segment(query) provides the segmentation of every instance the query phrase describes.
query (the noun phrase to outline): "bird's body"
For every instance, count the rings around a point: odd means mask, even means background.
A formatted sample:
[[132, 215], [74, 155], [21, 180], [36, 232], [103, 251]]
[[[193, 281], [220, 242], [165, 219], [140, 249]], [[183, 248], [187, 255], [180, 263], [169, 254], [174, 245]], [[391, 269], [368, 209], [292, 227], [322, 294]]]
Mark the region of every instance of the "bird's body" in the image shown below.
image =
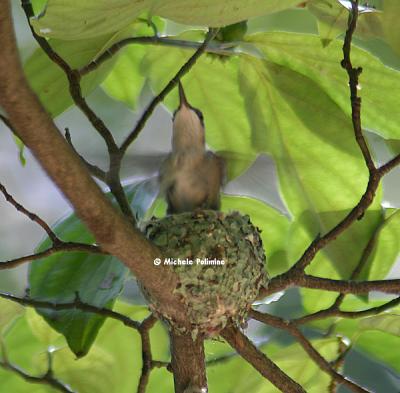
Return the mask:
[[162, 191], [165, 195], [168, 206], [167, 214], [171, 214], [192, 211], [198, 208], [218, 210], [220, 206], [220, 190], [224, 177], [224, 161], [211, 151], [207, 151], [205, 145], [204, 127], [202, 113], [188, 104], [181, 85], [180, 86], [180, 106], [174, 115], [173, 126], [172, 151], [161, 167], [159, 178]]

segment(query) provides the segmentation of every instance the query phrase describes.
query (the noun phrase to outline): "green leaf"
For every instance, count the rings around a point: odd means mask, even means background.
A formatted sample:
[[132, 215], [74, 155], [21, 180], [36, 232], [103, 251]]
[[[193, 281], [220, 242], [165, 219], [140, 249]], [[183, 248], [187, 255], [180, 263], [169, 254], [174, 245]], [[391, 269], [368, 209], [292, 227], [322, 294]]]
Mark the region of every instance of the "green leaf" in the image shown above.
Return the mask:
[[[57, 303], [73, 302], [78, 294], [81, 301], [101, 308], [105, 307], [109, 308], [122, 289], [127, 272], [127, 268], [112, 256], [103, 256], [78, 252], [66, 252], [53, 255], [42, 260], [35, 261], [30, 265], [29, 275], [30, 295], [33, 299], [51, 301]], [[79, 357], [84, 356], [89, 350], [94, 341], [98, 331], [104, 322], [105, 317], [94, 314], [83, 312], [75, 309], [59, 311], [47, 309], [36, 309], [55, 330], [64, 335], [72, 351]], [[53, 229], [63, 240], [70, 241], [88, 242], [92, 240], [83, 224], [73, 215], [59, 223]], [[50, 241], [46, 240], [39, 249], [47, 248]]]
[[[141, 63], [147, 52], [152, 50], [153, 46], [145, 45], [136, 45], [132, 44], [120, 51], [116, 62], [111, 71], [102, 84], [102, 88], [113, 98], [122, 102], [132, 109], [136, 109], [139, 97], [145, 83], [146, 79], [141, 71]], [[135, 33], [135, 35], [148, 36], [154, 33], [150, 27], [142, 25]], [[165, 23], [159, 18], [152, 18], [152, 23], [154, 23], [158, 31], [163, 30]]]
[[376, 360], [382, 362], [391, 367], [398, 372], [400, 372], [400, 352], [392, 349], [400, 347], [400, 337], [389, 333], [377, 330], [363, 330], [359, 325], [361, 320], [343, 319], [336, 323], [335, 328], [335, 332], [346, 336], [355, 344], [355, 348], [366, 353]]
[[24, 307], [12, 301], [0, 298], [0, 307], [1, 311], [0, 316], [0, 336], [6, 331], [15, 320], [17, 318], [24, 313], [25, 310]]
[[400, 3], [396, 0], [385, 0], [383, 6], [384, 10], [383, 15], [383, 20], [382, 22], [384, 29], [385, 36], [387, 41], [397, 53], [400, 54], [400, 27], [398, 24], [398, 16], [400, 12]]
[[52, 328], [34, 308], [27, 308], [25, 317], [35, 337], [47, 347], [58, 345], [60, 345], [60, 341], [65, 346], [65, 340], [62, 340], [62, 335]]
[[[38, 48], [28, 59], [24, 66], [26, 76], [32, 88], [39, 98], [41, 102], [52, 117], [56, 117], [74, 104], [69, 90], [69, 84], [66, 76], [63, 70], [51, 60], [47, 56], [42, 49]], [[79, 69], [96, 58], [113, 43], [124, 37], [128, 32], [124, 32], [123, 34], [102, 36], [92, 39], [76, 41], [70, 41], [50, 40], [49, 43], [54, 50], [74, 69]], [[104, 63], [98, 68], [82, 78], [81, 85], [83, 97], [89, 95], [104, 79], [112, 68], [116, 58]]]
[[[246, 170], [256, 158], [259, 148], [256, 142], [252, 140], [252, 132], [245, 112], [244, 101], [238, 86], [238, 58], [221, 59], [214, 55], [203, 55], [189, 73], [184, 77], [182, 82], [188, 99], [191, 104], [203, 112], [206, 130], [206, 141], [209, 146], [227, 159], [228, 175], [230, 179], [238, 176]], [[186, 49], [175, 48], [157, 47], [148, 52], [142, 64], [142, 71], [149, 79], [154, 91], [158, 94], [194, 52]], [[178, 107], [178, 93], [176, 88], [166, 98], [164, 102], [171, 112]], [[182, 39], [203, 39], [199, 32], [191, 32], [178, 37]], [[159, 59], [163, 59], [163, 66], [159, 67]]]
[[13, 137], [14, 141], [18, 148], [19, 152], [19, 160], [22, 166], [25, 166], [26, 164], [26, 159], [24, 153], [25, 146], [21, 140], [14, 134], [13, 133]]
[[[46, 348], [37, 339], [32, 333], [26, 320], [23, 316], [15, 321], [8, 333], [2, 340], [9, 360], [25, 372], [37, 376], [42, 375], [45, 370], [46, 364], [37, 362], [33, 363], [32, 358], [37, 353], [45, 351]], [[10, 371], [4, 369], [0, 366], [0, 373], [1, 389], [6, 392], [21, 393], [25, 393], [28, 391], [34, 393], [52, 393], [53, 389], [47, 386], [37, 384], [33, 384], [26, 381], [18, 375]], [[0, 354], [0, 359], [2, 358], [2, 354]]]
[[385, 279], [395, 263], [400, 252], [400, 245], [399, 241], [400, 237], [400, 211], [397, 210], [383, 221], [377, 232], [374, 247], [364, 269], [362, 276], [367, 278], [370, 280], [376, 280]]
[[356, 347], [366, 352], [374, 358], [385, 363], [398, 372], [400, 372], [400, 352], [394, 349], [399, 348], [400, 342], [400, 337], [378, 331], [366, 331], [360, 335], [360, 336], [357, 340]]
[[[344, 34], [347, 29], [349, 10], [336, 0], [312, 0], [307, 2], [307, 6], [311, 13], [317, 17], [318, 21], [318, 28], [321, 39], [324, 46], [327, 45], [340, 34]], [[370, 12], [366, 13], [361, 13], [357, 23], [356, 35], [364, 37], [375, 37], [383, 35], [381, 18], [381, 14], [377, 12]]]
[[[137, 387], [141, 369], [141, 348], [140, 337], [137, 331], [127, 327], [119, 321], [109, 318], [106, 321], [90, 353], [84, 358], [77, 359], [73, 353], [58, 340], [49, 339], [52, 333], [50, 328], [43, 325], [34, 316], [35, 324], [28, 323], [27, 318], [23, 317], [18, 319], [9, 331], [4, 339], [9, 360], [27, 373], [34, 376], [42, 376], [47, 370], [48, 359], [47, 354], [49, 342], [51, 346], [54, 377], [78, 392], [96, 392], [103, 393], [114, 392], [117, 385], [119, 393], [128, 393], [134, 391]], [[50, 393], [54, 391], [52, 387], [27, 382], [19, 376], [12, 372], [4, 370], [0, 367], [1, 389], [8, 392], [17, 393], [26, 393], [27, 391], [37, 393]], [[115, 310], [135, 320], [140, 321], [150, 314], [146, 307], [129, 305], [122, 302], [116, 302]], [[165, 330], [159, 322], [152, 331], [151, 340], [153, 347], [162, 348], [168, 353], [168, 342]], [[168, 360], [168, 357], [162, 356], [160, 351], [156, 351], [158, 358]], [[41, 336], [42, 340], [38, 340], [38, 336]]]
[[247, 31], [247, 21], [242, 21], [237, 23], [229, 25], [220, 29], [215, 39], [221, 42], [231, 42], [242, 41]]
[[[233, 356], [232, 359], [226, 360], [215, 365], [211, 366], [207, 369], [207, 374], [209, 385], [209, 390], [221, 393], [245, 393], [249, 392], [262, 393], [275, 393], [280, 391], [270, 384], [261, 376], [251, 366], [238, 356]], [[316, 393], [325, 392], [330, 382], [330, 377], [320, 369], [304, 351], [300, 345], [296, 343], [285, 347], [271, 342], [263, 347], [263, 351], [284, 371], [299, 383], [308, 392]], [[335, 339], [313, 340], [312, 343], [319, 352], [329, 361], [335, 359], [337, 354], [339, 340]]]
[[131, 109], [136, 109], [137, 105], [137, 101], [144, 85], [146, 79], [145, 78], [140, 71], [140, 65], [143, 58], [149, 49], [143, 45], [129, 45], [118, 58], [114, 67], [102, 84], [102, 87], [111, 97], [124, 103]]
[[186, 24], [219, 27], [242, 21], [249, 18], [279, 11], [296, 5], [299, 0], [252, 0], [245, 2], [238, 0], [232, 0], [228, 3], [224, 0], [117, 0], [111, 2], [107, 0], [87, 0], [83, 3], [78, 0], [48, 0], [47, 5], [43, 12], [30, 21], [38, 34], [48, 37], [69, 40], [75, 40], [95, 37], [119, 31], [134, 21], [139, 14], [146, 11], [151, 15], [156, 15]]
[[295, 0], [249, 0], [245, 2], [238, 0], [232, 0], [228, 2], [224, 0], [156, 0], [155, 7], [151, 10], [152, 14], [158, 15], [178, 22], [193, 25], [202, 25], [214, 27], [225, 26], [258, 16], [283, 10], [299, 3]]
[[31, 19], [31, 23], [37, 34], [50, 38], [55, 38], [63, 40], [84, 40], [111, 34], [122, 30], [135, 20], [137, 16], [151, 4], [151, 0], [115, 0], [111, 2], [107, 0], [85, 0], [84, 2], [77, 0], [48, 0], [45, 9], [36, 17]]
[[[112, 308], [113, 303], [122, 290], [128, 270], [121, 262], [112, 256], [90, 254], [82, 252], [64, 252], [33, 262], [30, 266], [29, 275], [30, 295], [33, 299], [50, 301], [54, 303], [64, 303], [73, 302], [78, 294], [80, 301], [101, 308]], [[105, 320], [104, 316], [74, 309], [58, 311], [47, 309], [36, 309], [54, 329], [64, 335], [71, 350], [79, 357], [87, 354]], [[63, 241], [73, 241], [92, 244], [93, 238], [79, 219], [73, 214], [61, 221], [52, 229]], [[139, 197], [139, 202], [135, 203], [135, 198], [138, 188], [135, 184], [126, 187], [128, 200], [135, 206], [139, 206], [143, 201]], [[50, 242], [47, 238], [38, 248], [44, 249], [50, 246]]]
[[273, 208], [262, 202], [252, 198], [236, 196], [231, 196], [223, 195], [221, 210], [226, 212], [233, 211], [239, 211], [243, 214], [248, 214], [253, 224], [261, 230], [261, 236], [264, 248], [267, 258], [267, 270], [270, 276], [274, 276], [287, 270], [289, 264], [287, 256], [286, 245], [288, 231], [290, 223], [288, 218]]
[[[340, 62], [343, 57], [341, 41], [334, 41], [327, 48], [322, 47], [319, 38], [309, 35], [286, 33], [264, 33], [246, 37], [247, 41], [255, 45], [264, 55], [267, 60], [290, 69], [313, 80], [350, 118], [351, 109], [349, 99], [348, 74], [340, 67]], [[354, 66], [363, 68], [363, 72], [360, 77], [360, 95], [362, 99], [362, 116], [363, 126], [385, 138], [400, 139], [400, 111], [397, 110], [400, 105], [400, 81], [399, 72], [385, 66], [375, 57], [365, 51], [353, 46], [352, 51], [352, 62]], [[382, 113], [391, 113], [391, 117], [382, 116]], [[390, 100], [382, 98], [390, 96]], [[336, 130], [341, 130], [339, 125]]]
[[389, 312], [361, 319], [359, 323], [359, 328], [366, 330], [377, 330], [394, 335], [399, 336], [400, 338], [400, 313]]
[[385, 141], [390, 150], [395, 154], [400, 154], [400, 140], [390, 139]]
[[[363, 159], [354, 137], [350, 121], [345, 115], [315, 82], [290, 69], [248, 56], [241, 56], [241, 87], [243, 95], [247, 97], [246, 106], [248, 117], [252, 124], [253, 136], [259, 147], [272, 155], [277, 166], [281, 192], [288, 207], [297, 222], [308, 235], [310, 241], [319, 233], [324, 234], [340, 222], [357, 203], [364, 192], [368, 182], [368, 173]], [[381, 219], [380, 208], [380, 199], [378, 195], [373, 205], [362, 220], [353, 225], [343, 234], [323, 250], [342, 277], [348, 277], [357, 263], [362, 250]], [[299, 248], [297, 258], [302, 254]]]

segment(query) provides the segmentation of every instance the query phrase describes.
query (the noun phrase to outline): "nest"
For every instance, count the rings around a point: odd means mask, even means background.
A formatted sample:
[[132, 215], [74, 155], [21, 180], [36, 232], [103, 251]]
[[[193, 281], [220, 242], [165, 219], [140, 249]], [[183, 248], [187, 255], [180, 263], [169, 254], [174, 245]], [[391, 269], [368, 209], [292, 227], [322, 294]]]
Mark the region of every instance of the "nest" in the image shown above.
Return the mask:
[[[208, 210], [166, 216], [161, 219], [152, 219], [144, 229], [145, 235], [162, 251], [164, 258], [162, 265], [168, 265], [177, 274], [178, 280], [175, 291], [186, 307], [188, 320], [190, 324], [192, 336], [196, 337], [199, 333], [209, 336], [215, 335], [231, 321], [240, 326], [244, 325], [249, 308], [258, 295], [260, 287], [268, 284], [268, 278], [265, 268], [265, 256], [260, 235], [260, 230], [251, 223], [249, 216], [234, 212], [229, 214]], [[186, 329], [180, 326], [174, 326], [174, 322], [166, 315], [160, 315], [168, 324], [178, 331]], [[152, 308], [157, 313], [157, 303], [146, 294]]]

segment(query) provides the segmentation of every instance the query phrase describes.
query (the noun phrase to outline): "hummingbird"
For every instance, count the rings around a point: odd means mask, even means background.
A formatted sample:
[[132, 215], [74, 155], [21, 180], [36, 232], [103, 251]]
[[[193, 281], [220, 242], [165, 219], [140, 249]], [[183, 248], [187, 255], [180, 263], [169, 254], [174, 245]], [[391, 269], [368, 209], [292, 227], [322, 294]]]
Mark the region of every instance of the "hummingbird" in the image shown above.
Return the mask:
[[179, 106], [173, 115], [172, 150], [161, 166], [159, 173], [159, 179], [161, 191], [165, 196], [168, 205], [167, 214], [172, 214], [193, 211], [197, 209], [207, 209], [218, 210], [220, 206], [220, 192], [225, 176], [225, 164], [223, 159], [211, 151], [206, 149], [205, 140], [205, 130], [203, 114], [200, 110], [190, 105], [186, 97], [182, 84], [179, 81]]

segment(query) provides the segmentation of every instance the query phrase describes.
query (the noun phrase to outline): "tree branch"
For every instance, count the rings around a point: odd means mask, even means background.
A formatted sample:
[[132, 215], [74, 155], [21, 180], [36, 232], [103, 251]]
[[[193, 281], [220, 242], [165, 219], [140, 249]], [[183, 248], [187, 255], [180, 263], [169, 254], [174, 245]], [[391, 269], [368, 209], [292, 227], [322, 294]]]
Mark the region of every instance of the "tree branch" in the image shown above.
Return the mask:
[[400, 164], [400, 154], [399, 154], [396, 156], [388, 162], [380, 167], [378, 170], [380, 176], [382, 177], [386, 174], [392, 170]]
[[41, 259], [59, 252], [83, 252], [99, 254], [105, 254], [105, 252], [98, 246], [81, 243], [67, 242], [63, 242], [59, 240], [56, 244], [49, 248], [43, 251], [38, 252], [33, 254], [21, 257], [6, 261], [0, 262], [0, 270], [9, 269], [14, 268], [28, 262], [35, 260]]
[[2, 192], [7, 202], [14, 206], [16, 210], [28, 217], [30, 220], [41, 226], [53, 243], [57, 244], [60, 240], [58, 238], [46, 222], [37, 215], [33, 213], [28, 210], [14, 199], [8, 192], [5, 186], [0, 183], [0, 192]]
[[[380, 224], [374, 231], [363, 251], [359, 262], [353, 271], [349, 279], [352, 280], [356, 279], [361, 272], [365, 266], [371, 253], [373, 250], [378, 233], [383, 224]], [[307, 315], [302, 318], [297, 319], [298, 322], [302, 320], [307, 321], [311, 320], [318, 319], [320, 314], [325, 315], [330, 312], [338, 311], [346, 295], [341, 292], [337, 297], [332, 305], [328, 309], [321, 310], [309, 315]]]
[[365, 294], [374, 291], [378, 291], [391, 294], [400, 294], [400, 279], [366, 281], [336, 280], [312, 276], [304, 274], [295, 279], [295, 284], [307, 288], [324, 290], [349, 294]]
[[106, 308], [101, 308], [82, 302], [77, 294], [73, 302], [65, 303], [55, 303], [33, 299], [26, 297], [21, 298], [11, 294], [0, 292], [0, 297], [17, 303], [26, 306], [49, 309], [57, 311], [75, 309], [82, 311], [96, 314], [102, 316], [120, 321], [126, 326], [139, 331], [141, 326], [141, 324], [122, 314]]
[[335, 381], [348, 387], [351, 391], [359, 393], [367, 393], [369, 391], [354, 383], [337, 372], [313, 346], [310, 342], [297, 327], [295, 324], [282, 318], [265, 313], [261, 313], [251, 309], [249, 316], [261, 322], [282, 330], [286, 331], [295, 338], [307, 353], [312, 360], [316, 363], [318, 367], [332, 377]]
[[[79, 72], [81, 76], [88, 74], [97, 68], [106, 61], [110, 59], [119, 51], [128, 45], [135, 44], [146, 44], [176, 47], [186, 49], [193, 49], [197, 50], [203, 44], [184, 40], [179, 40], [166, 37], [160, 37], [155, 35], [153, 36], [129, 37], [114, 44], [103, 53], [99, 57], [80, 69]], [[205, 52], [228, 56], [235, 53], [232, 49], [226, 48], [223, 45], [209, 44], [205, 51]]]
[[86, 116], [93, 126], [103, 138], [109, 150], [110, 155], [113, 153], [117, 152], [118, 148], [112, 134], [101, 119], [93, 112], [87, 104], [81, 93], [80, 79], [81, 79], [78, 71], [72, 69], [66, 61], [54, 51], [46, 39], [36, 34], [30, 22], [30, 18], [35, 16], [30, 0], [21, 0], [21, 4], [27, 18], [28, 24], [34, 38], [49, 58], [63, 70], [69, 82], [71, 96], [76, 104]]
[[73, 144], [70, 132], [68, 128], [65, 128], [65, 138], [71, 147], [84, 163], [92, 175], [105, 183], [107, 183], [107, 173], [95, 165], [94, 165], [90, 163], [82, 156], [78, 153]]
[[27, 373], [17, 366], [13, 364], [8, 360], [6, 352], [3, 343], [2, 345], [2, 354], [3, 360], [0, 361], [0, 366], [4, 369], [12, 372], [18, 375], [28, 382], [33, 383], [46, 385], [50, 386], [59, 391], [69, 393], [75, 392], [67, 385], [63, 383], [54, 377], [50, 366], [46, 373], [41, 376], [33, 376]]
[[175, 393], [185, 393], [188, 391], [207, 391], [207, 382], [204, 349], [204, 338], [200, 334], [194, 339], [191, 334], [181, 334], [173, 330], [170, 331], [171, 357], [171, 367], [174, 377]]
[[4, 262], [0, 262], [0, 270], [14, 268], [26, 262], [43, 258], [59, 252], [72, 252], [80, 251], [84, 252], [104, 254], [104, 253], [98, 246], [75, 242], [65, 242], [59, 239], [46, 222], [37, 215], [28, 210], [21, 204], [15, 200], [11, 194], [9, 194], [5, 186], [0, 183], [0, 192], [2, 192], [8, 202], [15, 207], [15, 209], [43, 228], [52, 242], [53, 246], [43, 251]]
[[110, 187], [111, 192], [113, 193], [123, 213], [130, 220], [132, 224], [135, 224], [135, 218], [131, 210], [125, 194], [121, 185], [119, 170], [120, 168], [120, 161], [119, 149], [111, 132], [105, 124], [89, 106], [82, 94], [80, 82], [82, 77], [77, 70], [72, 69], [66, 61], [54, 51], [46, 39], [37, 35], [30, 23], [30, 18], [34, 16], [32, 5], [29, 0], [22, 0], [22, 6], [24, 10], [33, 36], [37, 42], [50, 59], [64, 71], [68, 80], [70, 93], [76, 106], [81, 110], [92, 125], [102, 137], [105, 142], [108, 149], [110, 163], [107, 183]]
[[227, 326], [221, 333], [222, 336], [238, 353], [262, 375], [269, 380], [272, 384], [285, 393], [292, 393], [305, 392], [305, 390], [285, 373], [261, 351], [238, 329], [232, 326]]
[[142, 369], [137, 391], [137, 393], [145, 393], [146, 389], [149, 379], [151, 371], [155, 366], [155, 363], [153, 362], [151, 348], [150, 336], [149, 334], [151, 329], [155, 324], [157, 322], [157, 318], [152, 314], [144, 320], [139, 327], [139, 332], [141, 337], [142, 349]]
[[140, 132], [143, 128], [153, 112], [156, 107], [178, 83], [183, 76], [191, 69], [198, 59], [204, 52], [206, 50], [207, 46], [217, 33], [219, 29], [210, 29], [203, 43], [202, 43], [191, 57], [180, 69], [159, 94], [153, 99], [144, 112], [134, 128], [121, 145], [120, 150], [121, 154], [123, 155], [132, 142], [136, 139]]
[[331, 317], [337, 317], [353, 319], [362, 318], [368, 316], [376, 315], [391, 309], [396, 306], [400, 304], [400, 297], [397, 297], [379, 306], [369, 308], [364, 310], [356, 311], [342, 311], [342, 310], [330, 307], [324, 310], [319, 311], [296, 319], [292, 321], [294, 324], [299, 325], [307, 323], [316, 320], [323, 319]]
[[359, 0], [351, 0], [352, 9], [349, 13], [348, 22], [348, 26], [344, 40], [343, 51], [343, 55], [344, 57], [341, 63], [342, 67], [347, 71], [349, 79], [350, 96], [352, 111], [352, 121], [356, 139], [364, 158], [367, 167], [371, 176], [376, 172], [376, 168], [371, 156], [368, 146], [362, 132], [361, 117], [361, 99], [358, 95], [358, 88], [359, 76], [362, 71], [362, 67], [354, 68], [351, 61], [351, 47], [353, 35], [357, 26], [358, 16], [358, 10]]
[[154, 259], [161, 256], [159, 251], [138, 231], [116, 211], [93, 180], [84, 165], [61, 135], [27, 84], [20, 63], [12, 23], [9, 1], [5, 1], [0, 9], [0, 40], [2, 44], [2, 55], [0, 59], [0, 103], [6, 112], [13, 127], [20, 138], [30, 149], [54, 183], [71, 203], [79, 217], [93, 234], [102, 249], [120, 259], [146, 288], [150, 295], [158, 300], [162, 313], [168, 314], [183, 326], [187, 325], [185, 310], [174, 291], [176, 284], [176, 277], [170, 268], [158, 267], [153, 264]]

